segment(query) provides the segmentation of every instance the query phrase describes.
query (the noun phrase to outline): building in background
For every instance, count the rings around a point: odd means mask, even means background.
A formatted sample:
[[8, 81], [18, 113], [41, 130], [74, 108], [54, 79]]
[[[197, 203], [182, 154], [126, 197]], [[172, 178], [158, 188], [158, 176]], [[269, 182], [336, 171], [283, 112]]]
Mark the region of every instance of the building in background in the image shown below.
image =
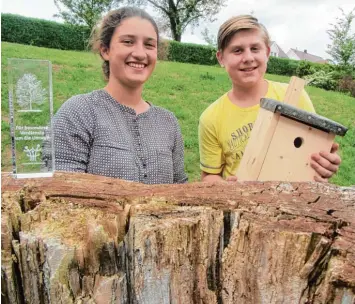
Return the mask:
[[316, 63], [327, 63], [327, 60], [323, 59], [322, 57], [311, 54], [306, 51], [308, 50], [304, 50], [303, 52], [296, 49], [290, 49], [287, 53], [288, 58], [296, 60], [304, 60]]
[[282, 58], [288, 58], [288, 56], [287, 55], [275, 41], [273, 41], [271, 42], [270, 51], [270, 56]]

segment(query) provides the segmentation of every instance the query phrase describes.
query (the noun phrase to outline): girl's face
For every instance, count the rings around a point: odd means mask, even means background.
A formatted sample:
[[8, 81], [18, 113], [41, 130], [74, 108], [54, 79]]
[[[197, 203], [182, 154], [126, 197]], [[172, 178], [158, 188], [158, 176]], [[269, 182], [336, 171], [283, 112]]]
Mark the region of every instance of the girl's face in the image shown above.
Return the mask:
[[123, 20], [121, 24], [116, 28], [112, 37], [109, 48], [101, 48], [101, 54], [104, 59], [109, 61], [110, 73], [109, 82], [113, 78], [120, 83], [126, 86], [133, 87], [141, 86], [149, 78], [155, 67], [157, 59], [157, 34], [153, 26], [148, 20], [137, 17], [132, 17]]
[[238, 31], [233, 37], [225, 49], [217, 52], [217, 58], [220, 64], [224, 65], [234, 85], [239, 87], [250, 88], [263, 81], [266, 72], [267, 64], [270, 52], [270, 48], [266, 44], [262, 32], [257, 29], [247, 29]]

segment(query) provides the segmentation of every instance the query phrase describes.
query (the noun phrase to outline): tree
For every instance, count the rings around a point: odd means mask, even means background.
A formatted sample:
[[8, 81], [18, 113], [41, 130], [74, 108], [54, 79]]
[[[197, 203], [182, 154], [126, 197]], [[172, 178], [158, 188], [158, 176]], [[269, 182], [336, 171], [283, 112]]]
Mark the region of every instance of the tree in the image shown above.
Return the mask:
[[57, 7], [60, 13], [53, 16], [57, 17], [61, 17], [65, 22], [75, 25], [83, 25], [88, 26], [91, 30], [100, 18], [101, 18], [102, 14], [116, 7], [119, 1], [120, 0], [54, 0], [54, 2]]
[[338, 16], [336, 24], [331, 24], [332, 29], [328, 30], [327, 32], [332, 42], [328, 47], [327, 53], [330, 55], [334, 63], [339, 65], [347, 69], [349, 68], [354, 69], [355, 63], [355, 34], [351, 32], [351, 24], [355, 17], [355, 8], [346, 14], [343, 9], [340, 8], [342, 15], [340, 18]]
[[353, 303], [355, 280], [355, 207], [355, 189], [351, 187], [339, 187], [324, 183], [249, 182], [243, 183], [194, 183], [175, 185], [145, 185], [97, 175], [69, 172], [56, 172], [53, 178], [15, 179], [8, 173], [2, 173], [1, 238], [1, 303], [94, 303], [98, 304], [117, 303], [153, 304], [160, 303], [236, 303], [240, 304], [261, 303]]
[[32, 108], [33, 104], [42, 104], [46, 97], [46, 89], [42, 88], [42, 84], [40, 80], [38, 80], [36, 76], [32, 74], [24, 74], [18, 81], [16, 86], [16, 90], [17, 102], [21, 108], [25, 108], [27, 112], [28, 111], [37, 111]]
[[212, 34], [206, 26], [201, 32], [201, 34], [206, 43], [211, 46], [216, 48], [217, 46], [217, 39], [216, 35]]
[[[154, 8], [159, 13], [161, 20], [161, 22], [168, 26], [170, 34], [175, 41], [180, 41], [183, 33], [188, 25], [195, 27], [199, 25], [199, 21], [203, 19], [213, 22], [216, 15], [223, 6], [226, 0], [147, 0], [150, 6]], [[143, 5], [143, 0], [132, 0], [135, 5]]]

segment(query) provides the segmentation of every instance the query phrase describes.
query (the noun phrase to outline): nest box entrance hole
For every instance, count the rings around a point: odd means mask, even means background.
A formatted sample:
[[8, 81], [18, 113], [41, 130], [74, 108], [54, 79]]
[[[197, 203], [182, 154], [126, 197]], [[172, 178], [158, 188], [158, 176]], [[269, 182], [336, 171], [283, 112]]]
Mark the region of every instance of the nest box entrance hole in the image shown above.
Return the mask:
[[303, 145], [304, 141], [302, 137], [296, 137], [294, 140], [294, 146], [297, 148], [299, 148]]

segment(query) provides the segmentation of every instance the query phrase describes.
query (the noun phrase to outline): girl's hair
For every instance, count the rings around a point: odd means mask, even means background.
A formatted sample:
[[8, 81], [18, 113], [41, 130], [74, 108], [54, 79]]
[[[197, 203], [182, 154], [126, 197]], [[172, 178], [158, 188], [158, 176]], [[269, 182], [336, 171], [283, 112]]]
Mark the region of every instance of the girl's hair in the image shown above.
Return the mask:
[[159, 33], [157, 25], [152, 17], [148, 13], [143, 10], [139, 8], [133, 7], [122, 7], [122, 8], [115, 10], [110, 11], [102, 20], [99, 25], [93, 29], [91, 36], [91, 44], [93, 52], [99, 53], [103, 60], [102, 68], [105, 79], [108, 81], [110, 74], [109, 62], [103, 59], [100, 50], [102, 46], [109, 49], [111, 40], [115, 30], [125, 19], [134, 17], [138, 17], [149, 21], [153, 26], [157, 35], [157, 39], [159, 43]]
[[218, 50], [222, 51], [226, 48], [233, 37], [236, 33], [242, 30], [255, 29], [260, 30], [264, 37], [265, 44], [270, 47], [270, 37], [268, 32], [264, 26], [258, 22], [258, 19], [250, 15], [238, 15], [240, 16], [233, 17], [229, 19], [220, 26], [217, 39]]

